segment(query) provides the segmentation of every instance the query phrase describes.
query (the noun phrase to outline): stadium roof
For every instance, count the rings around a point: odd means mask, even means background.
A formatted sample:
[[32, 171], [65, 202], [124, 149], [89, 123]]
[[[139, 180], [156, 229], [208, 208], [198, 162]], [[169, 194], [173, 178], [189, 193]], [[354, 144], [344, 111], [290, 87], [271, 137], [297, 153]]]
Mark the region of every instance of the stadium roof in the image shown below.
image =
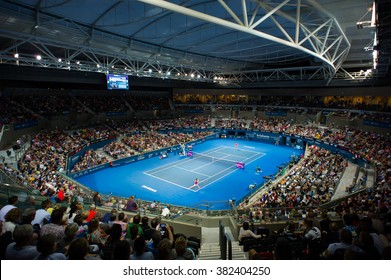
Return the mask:
[[390, 80], [390, 40], [391, 4], [385, 0], [294, 0], [218, 0], [214, 1], [192, 0], [183, 1], [143, 0], [2, 0], [0, 4], [0, 63], [5, 64], [79, 71], [127, 74], [133, 76], [204, 82], [236, 87], [261, 87], [266, 84], [283, 84], [324, 86], [331, 85], [361, 85], [383, 83]]

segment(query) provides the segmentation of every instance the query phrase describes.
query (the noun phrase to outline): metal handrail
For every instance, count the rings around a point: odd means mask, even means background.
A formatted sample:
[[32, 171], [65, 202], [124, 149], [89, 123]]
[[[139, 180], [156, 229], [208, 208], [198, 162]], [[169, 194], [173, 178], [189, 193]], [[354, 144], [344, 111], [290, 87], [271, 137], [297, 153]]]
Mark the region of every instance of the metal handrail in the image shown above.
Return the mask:
[[220, 259], [225, 260], [232, 260], [232, 241], [230, 237], [225, 231], [225, 229], [223, 225], [222, 224], [221, 219], [219, 222], [219, 235], [220, 255]]

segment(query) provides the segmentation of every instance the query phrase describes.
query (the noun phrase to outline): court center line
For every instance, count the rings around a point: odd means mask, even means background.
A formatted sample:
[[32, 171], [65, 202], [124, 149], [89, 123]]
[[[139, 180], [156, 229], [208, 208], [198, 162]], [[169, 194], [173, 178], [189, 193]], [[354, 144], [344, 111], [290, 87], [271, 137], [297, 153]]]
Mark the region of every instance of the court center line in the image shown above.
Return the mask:
[[[196, 170], [207, 166], [212, 164], [216, 162], [217, 161], [212, 161], [212, 162], [205, 164], [193, 169], [194, 170]], [[217, 159], [218, 162], [219, 160], [218, 158], [214, 158]], [[225, 159], [223, 158], [225, 157], [221, 158], [220, 159]]]
[[205, 174], [198, 172], [193, 171], [196, 169], [191, 170], [184, 168], [183, 168], [179, 166], [173, 166], [175, 167], [179, 169], [180, 169], [193, 173], [201, 175], [209, 178], [213, 176]]
[[[209, 183], [203, 186], [206, 187], [215, 182], [223, 178], [236, 171], [238, 171], [238, 170], [236, 167], [235, 169], [230, 172], [229, 172], [222, 176], [220, 176], [213, 180], [209, 182], [207, 182]], [[225, 169], [222, 171], [216, 174], [216, 175], [226, 171], [227, 170], [231, 169], [232, 167]]]

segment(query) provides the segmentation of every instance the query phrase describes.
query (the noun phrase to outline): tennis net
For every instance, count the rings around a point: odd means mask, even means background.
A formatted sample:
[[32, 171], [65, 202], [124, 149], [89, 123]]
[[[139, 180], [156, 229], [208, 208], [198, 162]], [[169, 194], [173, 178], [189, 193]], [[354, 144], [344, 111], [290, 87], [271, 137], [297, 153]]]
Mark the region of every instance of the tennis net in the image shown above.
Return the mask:
[[202, 161], [209, 163], [220, 164], [218, 165], [230, 166], [240, 168], [244, 168], [244, 163], [239, 161], [231, 160], [224, 158], [220, 158], [211, 156], [206, 154], [192, 152], [187, 154], [193, 159], [199, 160]]

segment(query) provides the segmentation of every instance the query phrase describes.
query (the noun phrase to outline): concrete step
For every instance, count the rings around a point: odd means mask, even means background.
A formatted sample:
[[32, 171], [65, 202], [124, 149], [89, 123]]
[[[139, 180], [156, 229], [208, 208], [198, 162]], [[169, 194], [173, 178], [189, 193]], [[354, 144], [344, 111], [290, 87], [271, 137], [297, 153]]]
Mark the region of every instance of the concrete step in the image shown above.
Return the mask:
[[205, 243], [200, 247], [199, 258], [201, 260], [219, 260], [220, 258], [220, 248], [219, 243]]
[[[199, 255], [199, 259], [202, 260], [219, 260], [220, 258], [220, 247], [218, 243], [206, 243], [201, 246], [201, 247]], [[243, 251], [241, 246], [239, 246], [238, 242], [232, 242], [232, 259], [235, 260], [241, 260], [248, 259]]]

